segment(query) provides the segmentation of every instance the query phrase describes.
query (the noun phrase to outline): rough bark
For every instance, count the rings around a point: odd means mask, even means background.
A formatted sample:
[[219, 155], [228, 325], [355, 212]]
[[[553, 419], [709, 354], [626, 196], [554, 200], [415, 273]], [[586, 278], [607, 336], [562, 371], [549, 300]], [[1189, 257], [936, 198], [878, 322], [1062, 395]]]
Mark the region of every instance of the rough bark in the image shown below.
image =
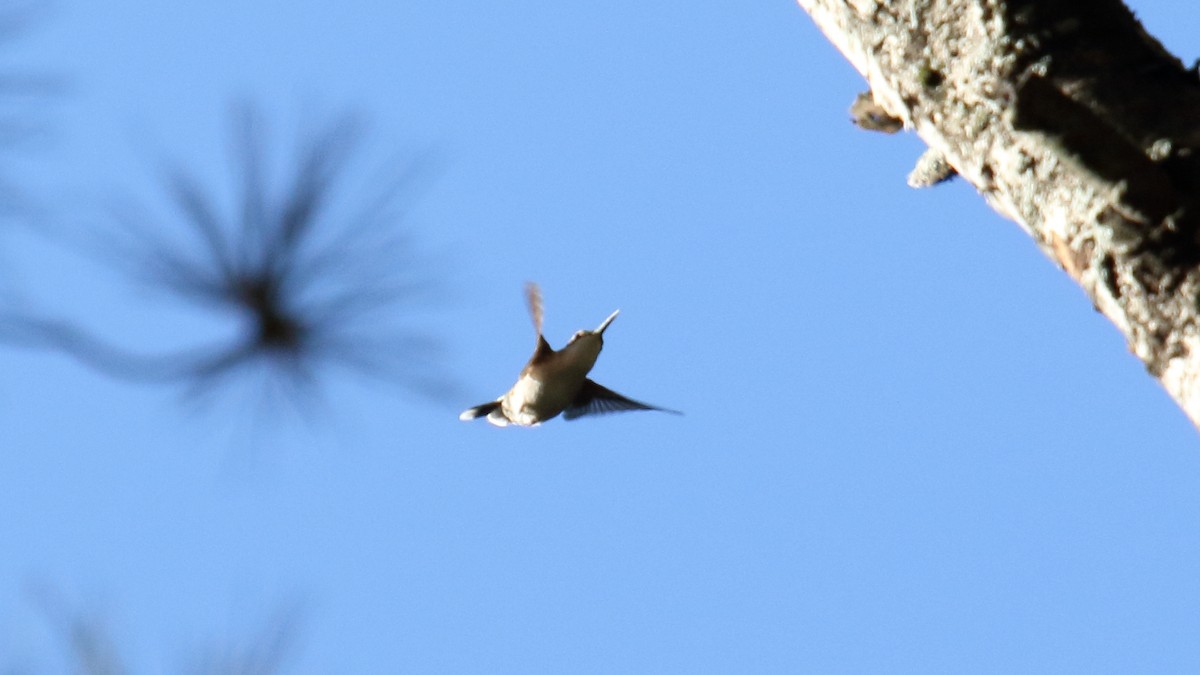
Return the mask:
[[[930, 145], [926, 165], [942, 161], [974, 185], [996, 211], [1018, 222], [1082, 288], [1127, 338], [1131, 349], [1195, 423], [1200, 422], [1200, 79], [1147, 33], [1120, 0], [798, 0], [823, 32], [868, 80], [875, 103]], [[883, 127], [874, 112], [870, 124]]]

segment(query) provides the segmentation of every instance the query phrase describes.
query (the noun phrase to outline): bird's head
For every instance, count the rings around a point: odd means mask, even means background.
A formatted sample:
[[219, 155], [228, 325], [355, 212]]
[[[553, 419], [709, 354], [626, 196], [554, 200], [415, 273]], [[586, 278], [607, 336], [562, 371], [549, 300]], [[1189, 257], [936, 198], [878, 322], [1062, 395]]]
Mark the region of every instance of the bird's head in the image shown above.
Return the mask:
[[602, 322], [596, 330], [580, 330], [574, 334], [562, 352], [568, 354], [569, 361], [580, 365], [584, 372], [590, 371], [603, 346], [603, 333], [619, 312], [619, 310], [614, 312]]
[[598, 344], [603, 344], [603, 334], [612, 321], [618, 316], [619, 309], [611, 314], [594, 330], [579, 330], [570, 338], [569, 345], [581, 340], [588, 341], [594, 340]]

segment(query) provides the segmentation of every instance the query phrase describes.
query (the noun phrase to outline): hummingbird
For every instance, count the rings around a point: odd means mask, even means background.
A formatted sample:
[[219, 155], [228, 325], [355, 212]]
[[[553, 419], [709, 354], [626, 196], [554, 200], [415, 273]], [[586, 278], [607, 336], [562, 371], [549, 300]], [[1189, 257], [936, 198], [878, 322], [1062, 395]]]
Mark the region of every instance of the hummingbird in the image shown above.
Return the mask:
[[677, 414], [681, 412], [647, 404], [625, 397], [598, 384], [587, 377], [601, 352], [604, 332], [620, 312], [615, 310], [594, 330], [578, 330], [563, 349], [555, 351], [542, 334], [543, 310], [540, 290], [536, 283], [528, 283], [525, 288], [529, 312], [537, 334], [537, 342], [533, 355], [521, 372], [515, 386], [495, 401], [473, 407], [460, 414], [459, 419], [467, 421], [486, 416], [489, 423], [501, 427], [510, 425], [535, 426], [562, 413], [565, 419], [572, 420], [586, 415], [633, 410], [653, 410]]

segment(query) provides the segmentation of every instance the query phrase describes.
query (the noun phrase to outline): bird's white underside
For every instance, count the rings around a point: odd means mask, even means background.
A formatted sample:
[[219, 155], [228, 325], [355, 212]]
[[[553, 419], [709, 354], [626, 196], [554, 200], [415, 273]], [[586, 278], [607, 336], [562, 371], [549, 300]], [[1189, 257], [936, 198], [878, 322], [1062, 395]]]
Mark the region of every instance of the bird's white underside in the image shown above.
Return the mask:
[[545, 363], [536, 379], [528, 374], [522, 375], [517, 382], [501, 399], [501, 408], [488, 417], [489, 422], [497, 426], [505, 426], [501, 421], [524, 426], [533, 426], [557, 415], [571, 404], [600, 353], [602, 344], [598, 336], [588, 335], [574, 341], [557, 354], [556, 358]]

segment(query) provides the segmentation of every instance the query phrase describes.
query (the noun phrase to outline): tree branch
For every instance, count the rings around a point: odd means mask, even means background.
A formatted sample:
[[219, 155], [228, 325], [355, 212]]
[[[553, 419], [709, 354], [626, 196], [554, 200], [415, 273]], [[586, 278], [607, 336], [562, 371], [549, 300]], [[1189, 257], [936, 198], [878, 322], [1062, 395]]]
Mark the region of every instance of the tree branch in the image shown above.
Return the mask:
[[868, 80], [875, 104], [921, 136], [933, 153], [975, 186], [995, 210], [1017, 222], [1081, 287], [1127, 338], [1131, 349], [1195, 423], [1200, 422], [1200, 79], [1152, 38], [1120, 0], [1095, 0], [1085, 3], [1063, 0], [798, 0], [823, 32]]

